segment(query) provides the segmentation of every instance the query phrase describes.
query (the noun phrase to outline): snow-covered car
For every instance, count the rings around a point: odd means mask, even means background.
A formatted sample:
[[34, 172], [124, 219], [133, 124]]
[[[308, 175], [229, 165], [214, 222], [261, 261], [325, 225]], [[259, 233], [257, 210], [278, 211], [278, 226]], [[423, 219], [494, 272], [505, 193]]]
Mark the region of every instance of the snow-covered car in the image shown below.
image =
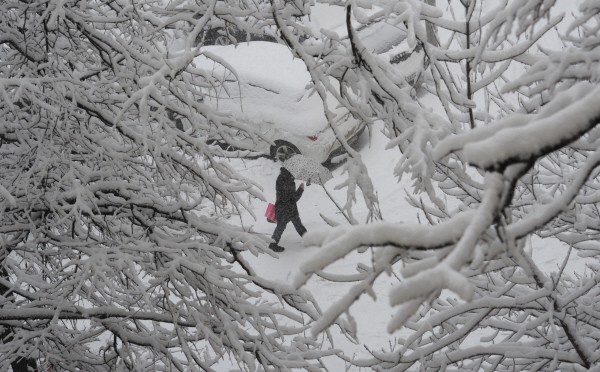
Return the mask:
[[[294, 57], [286, 46], [274, 43], [257, 41], [234, 45], [202, 47], [205, 54], [193, 60], [197, 67], [210, 70], [215, 74], [222, 76], [222, 85], [206, 92], [204, 102], [221, 112], [229, 113], [241, 121], [250, 125], [261, 133], [265, 140], [244, 136], [244, 132], [240, 130], [240, 137], [235, 139], [243, 142], [246, 148], [269, 156], [278, 161], [283, 161], [295, 154], [300, 153], [323, 163], [335, 154], [342, 152], [342, 147], [325, 116], [323, 102], [317, 93], [310, 91], [307, 87], [311, 80], [304, 63], [299, 59]], [[353, 117], [348, 110], [340, 106], [333, 96], [327, 96], [326, 102], [328, 107], [335, 115], [332, 125], [350, 143], [356, 140], [365, 127], [365, 123]], [[205, 55], [210, 55], [227, 62], [229, 69]]]
[[415, 84], [426, 63], [425, 52], [421, 43], [417, 42], [411, 47], [407, 41], [407, 31], [403, 24], [397, 25], [393, 25], [387, 22], [379, 21], [360, 28], [357, 33], [364, 45], [375, 55], [393, 66], [396, 74], [402, 76], [409, 84]]
[[276, 42], [275, 37], [267, 33], [250, 33], [240, 29], [231, 24], [224, 24], [208, 28], [200, 34], [197, 40], [197, 44], [208, 45], [227, 45], [251, 41], [263, 41]]
[[[426, 62], [425, 53], [419, 41], [410, 46], [407, 39], [408, 33], [406, 27], [403, 22], [393, 22], [393, 18], [364, 23], [353, 20], [352, 25], [356, 29], [358, 37], [368, 50], [377, 58], [393, 66], [395, 74], [402, 77], [412, 85], [416, 82]], [[311, 8], [311, 15], [304, 18], [305, 26], [312, 28], [315, 35], [323, 32], [334, 33], [341, 39], [349, 43], [346, 21], [346, 7], [325, 3], [315, 3]], [[374, 6], [367, 12], [363, 11], [363, 18], [368, 18], [369, 14], [374, 14], [380, 12], [381, 8]], [[303, 43], [320, 42], [319, 40], [309, 39]]]

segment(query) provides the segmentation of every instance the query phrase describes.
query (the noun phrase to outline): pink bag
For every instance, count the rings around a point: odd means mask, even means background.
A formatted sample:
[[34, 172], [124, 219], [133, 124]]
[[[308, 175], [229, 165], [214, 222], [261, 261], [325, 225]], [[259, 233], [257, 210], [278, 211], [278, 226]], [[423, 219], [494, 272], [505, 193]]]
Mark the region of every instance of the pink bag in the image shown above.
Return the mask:
[[276, 223], [275, 208], [275, 207], [272, 203], [268, 203], [268, 205], [265, 214], [266, 217], [268, 222], [272, 223]]

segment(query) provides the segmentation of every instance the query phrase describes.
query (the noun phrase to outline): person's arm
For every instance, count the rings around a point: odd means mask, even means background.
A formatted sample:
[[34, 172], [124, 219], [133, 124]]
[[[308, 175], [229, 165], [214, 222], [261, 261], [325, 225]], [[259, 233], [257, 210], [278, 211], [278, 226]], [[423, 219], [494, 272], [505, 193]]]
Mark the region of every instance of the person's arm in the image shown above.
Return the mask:
[[304, 183], [302, 183], [298, 188], [295, 193], [295, 201], [297, 202], [301, 197], [304, 191]]

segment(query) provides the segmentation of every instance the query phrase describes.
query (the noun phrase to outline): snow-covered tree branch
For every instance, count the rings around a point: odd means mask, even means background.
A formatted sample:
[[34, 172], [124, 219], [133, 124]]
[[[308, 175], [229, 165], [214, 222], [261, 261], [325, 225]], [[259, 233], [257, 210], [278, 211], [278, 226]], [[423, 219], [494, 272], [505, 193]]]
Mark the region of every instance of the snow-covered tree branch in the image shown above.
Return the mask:
[[[373, 296], [374, 283], [384, 274], [393, 273], [401, 277], [400, 283], [389, 292], [390, 302], [397, 309], [388, 329], [412, 333], [410, 337], [397, 339], [398, 347], [390, 351], [371, 351], [372, 359], [348, 360], [357, 366], [383, 370], [439, 369], [455, 368], [473, 370], [572, 370], [598, 366], [595, 310], [597, 279], [596, 271], [598, 212], [596, 206], [598, 166], [598, 68], [597, 7], [594, 1], [583, 1], [572, 18], [565, 18], [556, 1], [531, 1], [526, 4], [509, 0], [500, 2], [484, 1], [437, 2], [436, 6], [416, 1], [380, 4], [383, 10], [373, 14], [393, 24], [405, 23], [409, 40], [421, 44], [429, 59], [428, 70], [422, 72], [424, 90], [435, 94], [446, 116], [433, 115], [419, 93], [411, 95], [412, 86], [394, 76], [394, 66], [368, 50], [350, 26], [348, 44], [338, 44], [353, 56], [342, 83], [369, 105], [372, 117], [383, 121], [390, 140], [388, 148], [401, 150], [403, 157], [396, 171], [412, 175], [416, 192], [425, 191], [431, 203], [424, 203], [421, 197], [411, 196], [410, 201], [428, 217], [428, 226], [384, 222], [354, 226], [340, 226], [308, 234], [304, 243], [321, 246], [322, 252], [304, 263], [294, 285], [300, 287], [337, 261], [354, 252], [373, 252], [370, 266], [362, 267], [353, 287], [312, 326], [313, 333], [321, 332], [346, 312], [362, 295]], [[534, 237], [564, 241], [565, 261], [553, 274], [545, 274], [531, 256], [531, 241]], [[564, 269], [573, 254], [588, 258], [589, 273], [573, 276]], [[425, 20], [436, 26], [438, 43], [431, 43]], [[561, 50], [551, 50], [546, 44], [559, 37]], [[570, 23], [559, 36], [552, 29]], [[347, 5], [348, 15], [358, 4]], [[335, 275], [324, 276], [335, 281]]]
[[[204, 104], [202, 98], [221, 83], [219, 77], [192, 64], [193, 59], [204, 52], [201, 45], [204, 26], [211, 22], [234, 22], [252, 32], [262, 33], [263, 9], [253, 3], [197, 2], [162, 5], [150, 2], [14, 1], [0, 4], [0, 175], [0, 369], [17, 371], [36, 370], [210, 370], [227, 356], [242, 368], [320, 369], [320, 358], [338, 351], [321, 349], [319, 342], [301, 336], [309, 321], [318, 317], [319, 310], [309, 293], [258, 278], [238, 252], [265, 253], [267, 239], [224, 222], [223, 215], [247, 208], [248, 197], [263, 199], [257, 183], [240, 175], [220, 157], [229, 155], [209, 140], [215, 137], [237, 146], [233, 132], [246, 131], [249, 136], [260, 136], [251, 127]], [[183, 51], [174, 55], [169, 48], [176, 36], [185, 38]], [[188, 123], [184, 131], [177, 123], [181, 121]]]

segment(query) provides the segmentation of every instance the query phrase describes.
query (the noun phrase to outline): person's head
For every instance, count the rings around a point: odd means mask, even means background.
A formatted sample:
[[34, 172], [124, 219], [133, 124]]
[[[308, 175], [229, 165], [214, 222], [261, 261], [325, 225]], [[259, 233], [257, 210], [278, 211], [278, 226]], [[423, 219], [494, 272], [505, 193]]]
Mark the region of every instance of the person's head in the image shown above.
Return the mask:
[[293, 179], [294, 179], [294, 177], [291, 172], [288, 171], [285, 167], [281, 167], [280, 170], [281, 174], [287, 175], [289, 177]]

